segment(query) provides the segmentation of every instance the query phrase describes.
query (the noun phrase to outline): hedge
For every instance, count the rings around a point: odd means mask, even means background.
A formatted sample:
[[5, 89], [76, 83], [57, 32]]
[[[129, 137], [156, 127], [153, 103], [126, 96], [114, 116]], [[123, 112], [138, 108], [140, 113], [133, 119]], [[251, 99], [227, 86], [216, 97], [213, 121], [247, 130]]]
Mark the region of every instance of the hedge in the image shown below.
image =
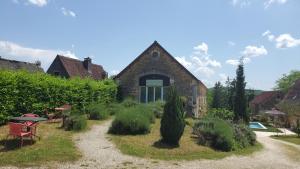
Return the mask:
[[6, 122], [10, 116], [18, 116], [24, 113], [34, 113], [42, 115], [45, 109], [53, 109], [66, 103], [77, 106], [82, 109], [88, 104], [92, 102], [105, 103], [109, 103], [114, 101], [117, 93], [117, 85], [111, 80], [95, 81], [91, 79], [84, 79], [76, 78], [68, 79], [57, 77], [42, 73], [29, 73], [25, 71], [16, 71], [0, 70], [0, 125]]

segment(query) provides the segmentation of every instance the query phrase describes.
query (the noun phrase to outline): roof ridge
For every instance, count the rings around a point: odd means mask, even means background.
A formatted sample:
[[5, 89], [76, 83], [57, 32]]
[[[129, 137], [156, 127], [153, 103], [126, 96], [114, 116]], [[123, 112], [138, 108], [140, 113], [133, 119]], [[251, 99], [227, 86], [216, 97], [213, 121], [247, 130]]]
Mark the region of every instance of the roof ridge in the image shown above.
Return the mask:
[[[84, 62], [78, 59], [72, 58], [59, 54], [57, 54], [57, 57], [65, 59], [74, 60], [72, 61]], [[92, 63], [91, 62], [92, 65], [99, 66], [103, 69], [103, 66], [98, 64]]]
[[166, 54], [170, 56], [170, 58], [185, 71], [190, 75], [204, 86], [206, 87], [204, 88], [207, 88], [199, 79], [188, 70], [178, 61], [161, 45], [160, 44], [160, 43], [155, 40], [152, 44], [148, 47], [139, 55], [128, 65], [117, 75], [114, 77], [116, 78], [118, 77], [124, 72], [133, 64], [139, 60], [144, 54], [147, 51], [152, 47], [155, 45], [156, 45], [163, 50]]

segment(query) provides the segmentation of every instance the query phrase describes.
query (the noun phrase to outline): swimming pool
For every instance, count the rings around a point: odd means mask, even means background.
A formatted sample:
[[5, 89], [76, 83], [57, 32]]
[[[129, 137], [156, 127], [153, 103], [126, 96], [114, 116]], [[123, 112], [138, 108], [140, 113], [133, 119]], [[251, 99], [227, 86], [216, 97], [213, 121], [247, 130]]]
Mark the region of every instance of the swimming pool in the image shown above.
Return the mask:
[[264, 125], [258, 122], [250, 122], [249, 125], [250, 128], [255, 129], [267, 129]]

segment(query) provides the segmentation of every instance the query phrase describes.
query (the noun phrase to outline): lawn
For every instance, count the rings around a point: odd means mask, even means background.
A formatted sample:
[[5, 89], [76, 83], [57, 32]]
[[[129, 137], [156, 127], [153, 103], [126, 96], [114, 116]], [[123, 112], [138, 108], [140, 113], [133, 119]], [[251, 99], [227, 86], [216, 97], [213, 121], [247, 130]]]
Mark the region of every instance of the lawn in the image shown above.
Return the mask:
[[[151, 131], [149, 134], [143, 135], [130, 136], [126, 135], [110, 135], [110, 137], [117, 146], [121, 151], [122, 153], [140, 157], [156, 159], [167, 160], [184, 160], [207, 159], [218, 159], [226, 157], [234, 154], [237, 155], [247, 155], [259, 150], [262, 148], [262, 145], [258, 143], [254, 146], [241, 150], [230, 152], [224, 152], [216, 151], [211, 148], [199, 145], [196, 142], [196, 138], [191, 135], [192, 129], [190, 125], [186, 125], [185, 131], [180, 141], [180, 147], [170, 147], [163, 144], [159, 142], [160, 138], [160, 131], [159, 133], [160, 125], [160, 120], [156, 120], [155, 124], [152, 125]], [[189, 119], [189, 124], [192, 122]]]
[[[74, 161], [78, 160], [81, 156], [81, 153], [77, 149], [72, 139], [72, 138], [76, 132], [70, 131], [65, 131], [62, 129], [60, 129], [60, 123], [51, 123], [43, 122], [38, 125], [37, 135], [42, 136], [40, 140], [36, 139], [36, 141], [32, 146], [29, 140], [25, 142], [22, 148], [19, 147], [19, 140], [10, 140], [7, 144], [7, 148], [4, 147], [5, 143], [5, 139], [8, 132], [8, 126], [0, 126], [0, 166], [6, 166], [8, 165], [22, 167], [33, 166], [37, 166], [48, 162], [55, 161], [59, 162]], [[96, 121], [88, 120], [88, 130], [92, 125], [101, 123], [103, 121]]]
[[271, 136], [272, 138], [288, 142], [293, 143], [299, 145], [300, 145], [300, 137], [299, 137], [296, 135], [281, 135], [277, 136]]

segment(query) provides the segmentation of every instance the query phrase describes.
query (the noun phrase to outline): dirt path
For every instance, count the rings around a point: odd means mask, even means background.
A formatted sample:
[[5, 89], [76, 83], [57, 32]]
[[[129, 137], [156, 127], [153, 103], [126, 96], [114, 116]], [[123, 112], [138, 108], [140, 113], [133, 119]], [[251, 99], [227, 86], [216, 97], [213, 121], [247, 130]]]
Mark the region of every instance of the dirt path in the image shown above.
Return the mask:
[[[184, 161], [165, 161], [146, 159], [125, 155], [120, 152], [107, 137], [106, 133], [111, 122], [112, 121], [108, 121], [103, 124], [94, 126], [90, 131], [81, 135], [76, 138], [76, 144], [83, 153], [84, 157], [73, 164], [59, 164], [55, 167], [60, 168], [106, 168], [159, 168], [163, 169], [172, 168], [203, 169], [276, 169], [300, 169], [300, 161], [293, 157], [297, 153], [300, 157], [300, 147], [289, 144], [281, 141], [275, 140], [269, 137], [270, 133], [257, 132], [258, 141], [264, 145], [264, 149], [261, 151], [248, 156], [233, 156], [218, 160], [206, 160]], [[291, 148], [285, 146], [295, 146]]]
[[100, 125], [94, 125], [92, 129], [89, 131], [76, 136], [75, 141], [78, 147], [83, 154], [83, 158], [73, 163], [51, 163], [51, 168], [69, 169], [86, 168], [116, 169], [123, 168], [144, 168], [167, 169], [245, 169], [300, 169], [300, 147], [292, 144], [292, 145], [269, 137], [270, 133], [257, 132], [258, 141], [264, 145], [264, 149], [261, 151], [248, 156], [232, 156], [219, 160], [206, 160], [184, 161], [165, 161], [146, 159], [125, 155], [120, 152], [108, 138], [106, 134], [110, 125], [111, 121], [108, 121]]

